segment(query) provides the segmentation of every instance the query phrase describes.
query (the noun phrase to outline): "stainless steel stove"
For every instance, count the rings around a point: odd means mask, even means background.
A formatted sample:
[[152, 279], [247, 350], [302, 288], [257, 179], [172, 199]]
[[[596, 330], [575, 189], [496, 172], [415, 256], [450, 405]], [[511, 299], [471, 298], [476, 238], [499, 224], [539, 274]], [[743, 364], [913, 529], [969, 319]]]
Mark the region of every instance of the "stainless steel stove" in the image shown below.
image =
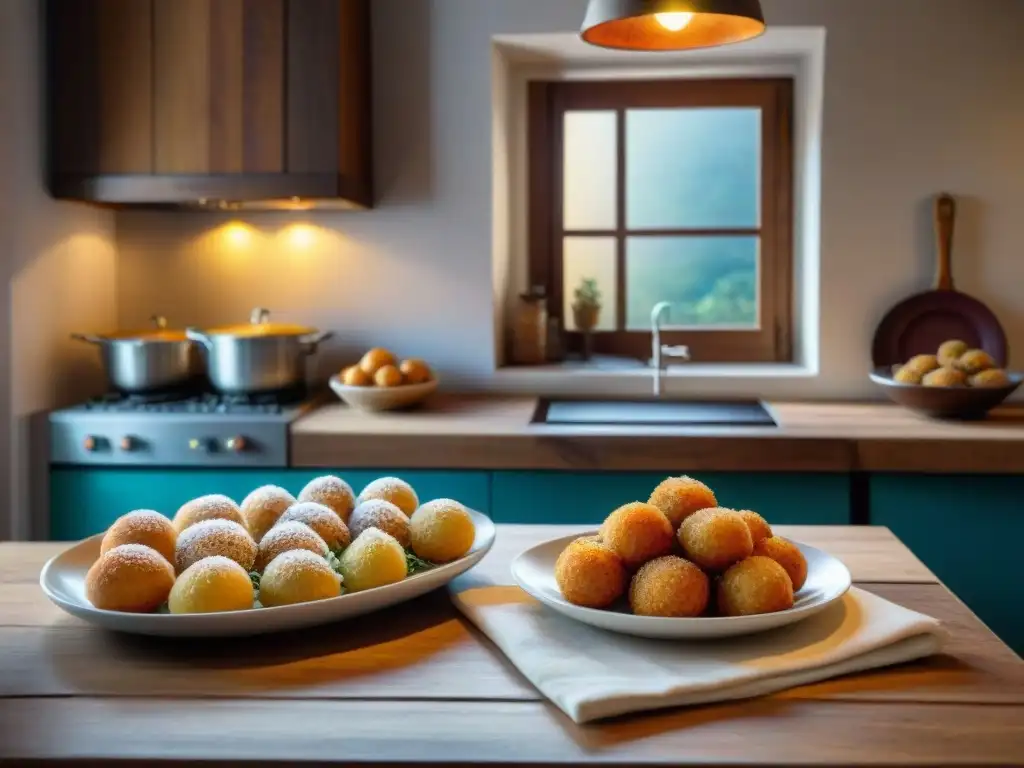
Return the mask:
[[229, 396], [206, 393], [167, 392], [146, 397], [113, 393], [50, 414], [50, 465], [85, 466], [247, 467], [287, 467], [289, 458], [289, 424], [315, 405], [316, 400], [299, 391], [257, 396]]

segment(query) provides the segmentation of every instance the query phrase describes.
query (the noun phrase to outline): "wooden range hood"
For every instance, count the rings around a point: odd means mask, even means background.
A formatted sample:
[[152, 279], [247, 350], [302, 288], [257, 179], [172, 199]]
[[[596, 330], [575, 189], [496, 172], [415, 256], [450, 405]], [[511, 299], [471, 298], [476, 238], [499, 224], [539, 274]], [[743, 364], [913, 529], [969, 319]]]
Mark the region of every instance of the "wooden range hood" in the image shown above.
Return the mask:
[[371, 208], [370, 0], [48, 0], [47, 12], [49, 131], [49, 188], [54, 197], [117, 206], [244, 208]]

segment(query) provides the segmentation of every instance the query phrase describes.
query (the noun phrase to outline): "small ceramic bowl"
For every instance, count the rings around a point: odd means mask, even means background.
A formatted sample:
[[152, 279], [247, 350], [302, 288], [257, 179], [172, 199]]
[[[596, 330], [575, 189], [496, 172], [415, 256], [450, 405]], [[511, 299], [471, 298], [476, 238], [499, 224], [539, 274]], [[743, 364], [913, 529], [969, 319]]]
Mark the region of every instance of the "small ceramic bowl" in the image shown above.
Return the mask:
[[394, 387], [352, 386], [343, 384], [339, 377], [332, 376], [329, 383], [331, 388], [339, 398], [351, 407], [366, 411], [386, 411], [413, 407], [424, 400], [437, 389], [438, 382], [436, 378], [422, 384], [411, 384]]
[[892, 401], [907, 408], [931, 417], [947, 419], [982, 419], [991, 410], [1000, 404], [1021, 385], [1024, 375], [1017, 373], [1008, 373], [1010, 384], [1000, 388], [933, 387], [895, 382], [889, 368], [877, 368], [870, 375], [871, 380], [881, 387]]

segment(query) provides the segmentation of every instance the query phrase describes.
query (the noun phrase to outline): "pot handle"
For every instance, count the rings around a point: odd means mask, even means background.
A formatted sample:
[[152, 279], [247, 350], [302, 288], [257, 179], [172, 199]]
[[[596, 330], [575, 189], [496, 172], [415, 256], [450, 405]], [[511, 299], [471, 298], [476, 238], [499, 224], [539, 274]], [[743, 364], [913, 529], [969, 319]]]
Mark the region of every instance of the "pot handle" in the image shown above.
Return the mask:
[[333, 331], [316, 331], [316, 332], [301, 336], [299, 340], [303, 347], [306, 354], [311, 354], [315, 353], [319, 344], [335, 335]]
[[103, 344], [107, 341], [103, 338], [95, 335], [74, 333], [69, 336], [74, 340], [92, 344]]
[[252, 310], [250, 314], [250, 324], [255, 325], [263, 324], [268, 322], [270, 314], [268, 309], [257, 307]]
[[159, 315], [153, 315], [150, 319], [156, 329], [161, 330], [166, 329], [167, 325], [167, 320], [165, 316]]
[[186, 336], [188, 339], [202, 344], [207, 350], [212, 349], [212, 340], [208, 335], [195, 328], [190, 327], [185, 329]]

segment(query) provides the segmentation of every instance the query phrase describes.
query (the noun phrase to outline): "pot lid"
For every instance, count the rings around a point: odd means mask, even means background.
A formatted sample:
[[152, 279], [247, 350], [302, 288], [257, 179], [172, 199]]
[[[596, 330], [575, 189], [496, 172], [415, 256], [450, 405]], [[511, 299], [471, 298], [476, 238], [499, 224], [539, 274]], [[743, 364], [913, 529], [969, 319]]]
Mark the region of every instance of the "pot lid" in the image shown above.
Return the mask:
[[208, 335], [214, 335], [233, 336], [243, 338], [254, 338], [274, 336], [302, 336], [316, 333], [318, 329], [294, 324], [269, 322], [269, 310], [257, 308], [252, 311], [249, 323], [218, 327], [204, 331]]
[[169, 342], [188, 341], [185, 330], [167, 329], [167, 320], [164, 316], [154, 315], [151, 319], [153, 327], [145, 329], [131, 330], [121, 330], [96, 335], [97, 338], [110, 341], [127, 340], [149, 341], [158, 342]]

